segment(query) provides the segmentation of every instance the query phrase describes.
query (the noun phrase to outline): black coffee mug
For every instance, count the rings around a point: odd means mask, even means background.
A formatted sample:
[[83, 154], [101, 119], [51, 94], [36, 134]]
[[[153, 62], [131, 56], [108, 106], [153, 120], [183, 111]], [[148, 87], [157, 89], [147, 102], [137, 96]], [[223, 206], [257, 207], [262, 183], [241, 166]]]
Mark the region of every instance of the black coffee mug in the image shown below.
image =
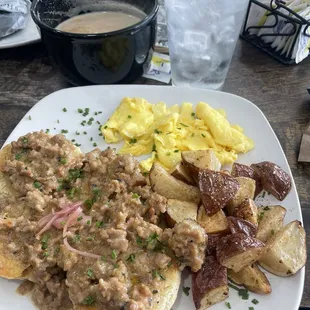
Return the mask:
[[[46, 47], [50, 56], [55, 64], [59, 67], [62, 74], [74, 85], [114, 84], [121, 83], [130, 83], [142, 75], [144, 65], [150, 62], [151, 54], [155, 41], [155, 36], [156, 18], [158, 10], [158, 4], [157, 0], [117, 0], [113, 1], [105, 0], [33, 0], [31, 11], [32, 18], [39, 28], [41, 33], [42, 40]], [[91, 34], [78, 34], [65, 32], [54, 29], [61, 23], [69, 18], [77, 15], [92, 12], [118, 10], [130, 6], [143, 12], [145, 16], [140, 22], [127, 28], [107, 33]]]

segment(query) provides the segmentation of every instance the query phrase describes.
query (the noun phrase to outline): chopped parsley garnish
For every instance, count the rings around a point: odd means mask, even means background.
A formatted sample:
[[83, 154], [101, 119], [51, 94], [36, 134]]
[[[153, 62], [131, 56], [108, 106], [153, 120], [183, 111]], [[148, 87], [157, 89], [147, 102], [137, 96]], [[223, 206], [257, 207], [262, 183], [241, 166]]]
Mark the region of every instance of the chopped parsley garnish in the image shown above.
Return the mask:
[[93, 137], [91, 137], [90, 139], [91, 143], [93, 141]]
[[92, 117], [88, 120], [87, 124], [90, 125], [92, 125], [92, 123], [94, 120], [94, 118]]
[[48, 134], [50, 131], [50, 129], [46, 129], [45, 133]]
[[257, 304], [260, 302], [256, 299], [254, 299], [253, 298], [252, 303], [256, 305]]
[[42, 185], [39, 181], [34, 181], [33, 184], [34, 187], [38, 189], [39, 189], [43, 186]]
[[62, 128], [61, 133], [65, 134], [68, 133], [68, 130], [63, 129]]
[[83, 109], [79, 108], [78, 110], [79, 111], [77, 112], [82, 114], [83, 113]]
[[133, 138], [131, 139], [130, 139], [129, 143], [132, 144], [133, 144], [137, 143], [137, 139]]
[[179, 124], [185, 127], [189, 127], [189, 126], [183, 123], [181, 123]]
[[180, 150], [175, 150], [174, 153], [178, 153], [179, 151]]
[[269, 206], [266, 206], [262, 209], [266, 211], [270, 210]]
[[83, 134], [86, 135], [88, 133], [85, 131], [83, 131]]
[[16, 161], [17, 160], [21, 159], [21, 156], [23, 156], [19, 153], [18, 152], [15, 156]]
[[47, 234], [43, 235], [43, 236], [41, 240], [41, 248], [42, 250], [46, 250], [48, 246], [48, 242], [50, 238], [50, 234]]
[[239, 291], [239, 288], [236, 286], [230, 283], [228, 283], [228, 285], [229, 287], [234, 289], [238, 291]]
[[134, 262], [135, 260], [135, 254], [132, 253], [132, 255], [131, 253], [127, 259], [127, 261]]
[[157, 270], [153, 270], [152, 273], [153, 277], [156, 278], [157, 277], [161, 279], [162, 280], [166, 280], [166, 277], [163, 275]]
[[86, 224], [87, 222], [87, 225], [90, 225], [91, 221], [89, 220], [87, 220]]
[[102, 228], [104, 226], [104, 222], [102, 221], [97, 221], [96, 224], [97, 229], [98, 228]]
[[102, 133], [97, 134], [100, 136], [102, 136]]
[[[106, 125], [105, 124], [104, 129], [107, 129], [109, 127]], [[99, 130], [100, 130], [100, 129], [99, 128]]]
[[83, 173], [82, 169], [70, 169], [69, 172], [68, 180], [69, 182], [74, 181], [79, 178], [82, 178], [83, 174]]
[[25, 136], [22, 140], [23, 143], [26, 144], [28, 143], [28, 140]]
[[92, 269], [88, 268], [87, 271], [87, 273], [88, 277], [92, 277], [94, 274]]
[[63, 108], [63, 112], [67, 112], [67, 109], [65, 108]]
[[84, 119], [81, 123], [82, 126], [85, 126], [86, 122]]
[[91, 199], [88, 199], [84, 201], [84, 205], [89, 209], [91, 209], [94, 203], [95, 202]]
[[31, 116], [29, 114], [28, 119], [31, 120], [32, 120]]
[[116, 260], [115, 259], [117, 258], [117, 254], [115, 250], [113, 250], [111, 254], [112, 259]]
[[75, 142], [75, 146], [80, 147], [81, 145], [82, 144], [76, 143]]
[[205, 134], [202, 133], [201, 135], [204, 139], [206, 137]]
[[93, 241], [94, 239], [94, 237], [88, 237], [87, 236], [86, 241]]
[[49, 253], [47, 251], [43, 253], [43, 257], [48, 257], [49, 255]]
[[76, 131], [75, 133], [76, 135], [80, 135], [80, 132]]
[[67, 159], [65, 158], [60, 158], [59, 161], [61, 164], [66, 164], [67, 163]]
[[139, 236], [137, 236], [136, 241], [138, 245], [139, 246], [143, 246], [143, 241], [141, 237]]
[[146, 243], [149, 244], [153, 243], [155, 240], [158, 240], [158, 234], [156, 233], [151, 234], [146, 240]]
[[55, 254], [58, 254], [60, 251], [60, 247], [56, 247], [54, 251]]
[[190, 296], [189, 295], [190, 288], [188, 287], [183, 287], [183, 292], [186, 296]]
[[128, 115], [128, 119], [131, 119], [133, 117], [130, 115]]
[[119, 264], [115, 263], [113, 265], [114, 269], [118, 268], [119, 266]]
[[159, 134], [163, 133], [161, 132], [163, 131], [159, 131], [157, 128], [156, 130], [155, 128], [154, 133]]
[[265, 211], [263, 211], [259, 213], [258, 216], [258, 222], [260, 222], [263, 218], [265, 213], [263, 212]]
[[75, 142], [75, 139], [72, 139], [71, 142]]
[[78, 234], [76, 234], [73, 239], [73, 240], [75, 243], [80, 242], [81, 236]]
[[229, 309], [231, 309], [231, 306], [229, 302], [225, 302], [226, 307]]
[[140, 197], [137, 193], [133, 193], [132, 195], [133, 196], [131, 197], [136, 199]]
[[95, 141], [93, 144], [93, 147], [97, 147], [97, 143]]
[[254, 307], [249, 307], [249, 310], [254, 310]]
[[147, 176], [149, 173], [150, 172], [143, 172], [143, 176]]
[[76, 192], [76, 188], [72, 188], [67, 191], [67, 196], [69, 199], [73, 199]]
[[94, 297], [90, 296], [88, 296], [83, 300], [83, 304], [86, 305], [92, 305], [96, 302], [95, 301]]
[[84, 218], [81, 216], [77, 218], [77, 221], [80, 221]]

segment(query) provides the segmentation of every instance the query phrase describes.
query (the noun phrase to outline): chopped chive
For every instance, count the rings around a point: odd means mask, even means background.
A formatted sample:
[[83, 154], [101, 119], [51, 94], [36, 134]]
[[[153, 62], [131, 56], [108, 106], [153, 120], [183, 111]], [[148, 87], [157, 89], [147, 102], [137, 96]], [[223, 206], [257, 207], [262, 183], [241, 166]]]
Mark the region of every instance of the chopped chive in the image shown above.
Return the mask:
[[195, 113], [193, 112], [192, 111], [191, 116], [195, 117]]
[[39, 189], [43, 186], [42, 185], [39, 181], [34, 181], [33, 184], [34, 187], [38, 189]]
[[131, 119], [133, 117], [130, 115], [128, 115], [128, 119]]
[[87, 222], [87, 225], [90, 225], [90, 220], [87, 220], [86, 224]]
[[82, 144], [76, 143], [75, 142], [75, 146], [80, 147], [81, 145]]
[[48, 134], [50, 131], [50, 129], [46, 129], [45, 133]]
[[80, 221], [84, 218], [81, 216], [76, 219], [79, 221]]
[[238, 291], [239, 291], [239, 288], [236, 286], [230, 283], [228, 283], [228, 285], [229, 287], [234, 289]]
[[133, 193], [132, 195], [133, 196], [131, 197], [136, 199], [140, 197], [137, 193]]
[[95, 301], [94, 297], [90, 296], [88, 296], [83, 300], [83, 304], [86, 305], [92, 305], [96, 302]]
[[88, 133], [85, 131], [83, 131], [83, 134], [86, 135]]
[[132, 144], [133, 144], [137, 143], [137, 139], [133, 138], [131, 139], [130, 139], [129, 143]]
[[132, 262], [136, 261], [135, 260], [135, 254], [131, 253], [133, 254], [130, 254], [128, 258], [125, 260]]
[[99, 228], [103, 227], [104, 223], [103, 221], [97, 221], [96, 223], [96, 227]]
[[104, 129], [107, 129], [109, 127], [106, 125], [105, 124]]
[[79, 108], [78, 111], [78, 113], [83, 113], [83, 109]]
[[21, 159], [21, 156], [23, 156], [19, 153], [18, 152], [15, 156], [16, 161], [17, 160]]
[[163, 133], [161, 132], [163, 131], [159, 131], [157, 128], [156, 130], [155, 128], [154, 133], [159, 134]]
[[93, 147], [97, 147], [97, 143], [95, 141], [93, 144]]
[[254, 307], [249, 307], [249, 310], [254, 310]]
[[190, 288], [188, 287], [183, 287], [183, 291], [186, 296], [190, 296], [189, 295]]
[[202, 133], [201, 136], [205, 138], [206, 137], [205, 134]]
[[185, 127], [189, 127], [189, 126], [183, 123], [181, 123], [179, 124]]
[[174, 153], [178, 153], [179, 151], [180, 150], [175, 150]]
[[88, 237], [87, 236], [86, 241], [93, 241], [94, 239], [94, 237]]
[[87, 273], [88, 277], [92, 277], [94, 274], [92, 269], [88, 268], [87, 271]]
[[28, 119], [31, 120], [32, 120], [31, 116], [29, 114]]
[[57, 123], [60, 123], [59, 119], [57, 119]]
[[67, 112], [67, 109], [65, 108], [63, 108], [63, 112]]
[[116, 259], [117, 258], [117, 254], [115, 250], [113, 250], [111, 254], [112, 259]]
[[67, 159], [65, 158], [60, 158], [59, 162], [62, 164], [66, 164], [67, 163]]
[[229, 302], [225, 302], [226, 307], [229, 309], [231, 309], [231, 306]]
[[256, 299], [254, 299], [253, 298], [252, 303], [256, 305], [257, 304], [260, 302]]
[[68, 130], [63, 129], [62, 128], [61, 133], [65, 134], [68, 133]]
[[266, 211], [270, 210], [269, 206], [266, 206], [262, 209]]
[[80, 135], [80, 132], [76, 131], [75, 133], [76, 135]]
[[48, 252], [44, 252], [43, 255], [43, 257], [48, 257], [49, 255], [49, 253]]

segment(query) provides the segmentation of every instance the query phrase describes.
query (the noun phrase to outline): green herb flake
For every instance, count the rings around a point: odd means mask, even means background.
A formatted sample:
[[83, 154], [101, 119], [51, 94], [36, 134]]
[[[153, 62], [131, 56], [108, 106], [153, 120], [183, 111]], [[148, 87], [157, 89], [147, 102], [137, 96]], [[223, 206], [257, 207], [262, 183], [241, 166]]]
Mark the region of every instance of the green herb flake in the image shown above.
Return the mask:
[[65, 108], [63, 108], [63, 112], [67, 112], [67, 109]]
[[80, 132], [76, 131], [75, 133], [76, 135], [80, 135]]
[[107, 129], [109, 127], [106, 125], [105, 124], [104, 129]]
[[26, 144], [28, 143], [28, 139], [25, 137], [23, 137], [22, 141], [25, 145]]
[[266, 206], [262, 209], [266, 211], [270, 210], [269, 206]]
[[88, 199], [84, 201], [84, 205], [89, 209], [91, 209], [94, 203], [95, 202], [91, 199]]
[[65, 158], [61, 158], [60, 157], [59, 162], [64, 165], [67, 163], [67, 159]]
[[59, 119], [58, 121], [57, 119], [57, 123], [60, 123]]
[[188, 287], [183, 287], [183, 292], [186, 296], [190, 296], [189, 295], [190, 288]]
[[50, 131], [50, 129], [46, 129], [45, 133], [48, 134]]
[[86, 241], [93, 241], [94, 239], [94, 237], [88, 237], [87, 236]]
[[32, 120], [31, 116], [29, 114], [28, 119], [31, 120]]
[[204, 138], [206, 138], [205, 134], [202, 133], [201, 136]]
[[66, 134], [68, 133], [68, 130], [63, 129], [62, 128], [61, 133]]
[[104, 222], [102, 221], [97, 221], [96, 224], [97, 229], [98, 228], [102, 228], [104, 226]]
[[82, 132], [84, 133], [82, 134], [87, 135], [87, 132], [85, 131]]
[[125, 260], [132, 262], [136, 261], [135, 260], [135, 254], [131, 253], [133, 254], [130, 254], [128, 258]]
[[262, 198], [264, 198], [266, 194], [265, 190], [262, 194]]
[[256, 299], [253, 299], [252, 302], [252, 303], [256, 305], [260, 302]]
[[90, 278], [93, 277], [94, 273], [92, 269], [90, 268], [88, 268], [87, 271], [88, 278], [89, 276]]
[[60, 251], [60, 247], [56, 247], [54, 251], [55, 254], [58, 254]]
[[254, 310], [254, 307], [250, 307], [247, 309], [251, 310]]
[[159, 134], [163, 133], [161, 132], [163, 131], [159, 131], [157, 128], [156, 130], [155, 128], [154, 133]]
[[97, 147], [97, 143], [95, 141], [93, 144], [93, 147]]
[[152, 148], [152, 152], [157, 152], [155, 143]]
[[89, 221], [88, 219], [86, 223], [88, 224], [86, 225], [88, 225], [92, 224], [91, 223], [90, 219]]
[[48, 242], [50, 238], [50, 234], [44, 234], [41, 240], [41, 248], [42, 250], [46, 250], [48, 246]]
[[192, 111], [191, 116], [195, 117], [195, 113], [193, 112]]
[[107, 261], [105, 256], [103, 255], [102, 254], [101, 259], [104, 263], [105, 262]]
[[48, 253], [47, 251], [43, 253], [43, 257], [48, 257], [49, 255], [49, 251]]
[[86, 122], [85, 120], [80, 123], [82, 126], [85, 126]]
[[115, 259], [117, 258], [117, 254], [115, 250], [113, 250], [111, 254], [112, 259], [116, 260]]
[[140, 197], [137, 193], [133, 193], [132, 196], [132, 198], [137, 199]]
[[249, 296], [249, 294], [247, 289], [239, 289], [238, 294], [243, 300], [248, 300]]
[[259, 213], [258, 216], [258, 223], [261, 222], [262, 218], [263, 219], [265, 212], [263, 211]]
[[159, 278], [162, 280], [166, 280], [166, 277], [159, 272], [160, 271], [154, 270], [153, 269], [152, 274], [154, 278], [158, 277]]
[[39, 189], [43, 186], [42, 185], [39, 181], [34, 181], [33, 184], [34, 187], [38, 189]]
[[231, 306], [229, 302], [225, 302], [225, 306], [229, 309], [231, 309]]
[[180, 150], [175, 150], [174, 153], [178, 153], [179, 151]]
[[117, 269], [119, 266], [119, 264], [115, 263], [113, 265], [114, 269]]
[[67, 197], [72, 200], [73, 199], [76, 192], [76, 188], [72, 188], [68, 190], [67, 193]]
[[141, 237], [139, 236], [137, 236], [136, 241], [138, 245], [138, 246], [142, 247], [143, 245], [143, 241]]
[[77, 221], [80, 221], [84, 218], [81, 216], [77, 218]]
[[79, 108], [78, 111], [78, 113], [82, 114], [83, 113], [83, 109]]
[[92, 305], [96, 302], [95, 301], [94, 297], [90, 296], [88, 296], [83, 300], [83, 304], [86, 305]]
[[20, 160], [22, 155], [19, 153], [18, 152], [15, 156], [15, 160]]
[[75, 146], [80, 147], [81, 145], [82, 144], [76, 143], [75, 142]]
[[129, 143], [132, 144], [133, 144], [137, 143], [137, 139], [133, 138], [131, 139], [130, 139]]
[[77, 140], [73, 139], [72, 138], [71, 142], [75, 142]]
[[128, 115], [128, 119], [131, 119], [133, 117], [130, 115]]
[[230, 283], [228, 283], [228, 286], [231, 288], [237, 290], [235, 291], [239, 291], [239, 288], [236, 286]]

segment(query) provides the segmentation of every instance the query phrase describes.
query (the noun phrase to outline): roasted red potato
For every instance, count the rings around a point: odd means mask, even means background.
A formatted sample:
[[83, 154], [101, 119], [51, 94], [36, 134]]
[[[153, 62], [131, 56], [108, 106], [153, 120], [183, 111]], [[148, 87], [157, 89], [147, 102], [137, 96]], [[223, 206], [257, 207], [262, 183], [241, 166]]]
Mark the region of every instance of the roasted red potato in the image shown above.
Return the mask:
[[240, 186], [237, 180], [226, 173], [214, 171], [207, 169], [201, 169], [198, 174], [198, 184], [201, 195], [201, 199], [207, 215], [213, 215], [220, 211], [236, 194], [239, 190]]
[[170, 172], [171, 175], [175, 177], [175, 178], [184, 182], [190, 185], [193, 185], [194, 183], [193, 179], [192, 178], [184, 166], [184, 164], [182, 163], [178, 163]]
[[221, 238], [227, 235], [226, 233], [224, 234], [208, 234], [208, 242], [206, 248], [206, 256], [210, 256], [211, 255], [215, 256], [216, 254], [216, 250], [217, 244]]
[[233, 216], [246, 220], [256, 225], [258, 224], [258, 212], [257, 207], [254, 201], [250, 198], [246, 198], [243, 202], [236, 207], [233, 212]]
[[263, 255], [265, 248], [265, 244], [259, 240], [249, 236], [243, 233], [237, 233], [226, 236], [220, 239], [217, 245], [216, 254], [217, 258], [221, 265], [233, 270], [234, 272], [238, 272], [245, 267], [252, 264], [256, 261]]
[[263, 190], [260, 178], [257, 173], [255, 173], [254, 169], [249, 166], [243, 164], [235, 163], [234, 163], [232, 167], [231, 175], [234, 177], [246, 177], [254, 179], [256, 183], [255, 194], [254, 198], [255, 197]]
[[235, 283], [235, 284], [244, 286], [250, 291], [255, 293], [264, 295], [267, 294], [271, 293], [272, 289], [269, 281], [265, 274], [259, 268], [255, 262], [254, 264], [247, 266], [237, 273], [231, 270], [228, 270], [228, 276], [229, 280]]
[[229, 294], [227, 279], [227, 269], [219, 264], [214, 256], [207, 256], [201, 269], [196, 273], [192, 274], [192, 290], [194, 303], [197, 310], [203, 310], [208, 308], [215, 304], [219, 303], [227, 298]]
[[281, 168], [277, 165], [271, 162], [267, 161], [255, 164], [250, 165], [259, 176], [261, 180], [263, 188], [268, 192], [275, 196], [280, 201], [284, 200], [291, 188], [291, 179], [288, 173], [287, 173]]
[[257, 232], [257, 225], [255, 225], [248, 221], [238, 218], [230, 216], [231, 217], [227, 217], [227, 219], [228, 225], [232, 234], [241, 233], [243, 233], [251, 237], [255, 237]]
[[228, 223], [226, 217], [226, 216], [222, 209], [215, 214], [210, 216], [209, 217], [206, 213], [204, 206], [200, 206], [198, 211], [197, 220], [197, 221], [201, 227], [202, 226], [208, 234], [224, 233], [229, 231]]

